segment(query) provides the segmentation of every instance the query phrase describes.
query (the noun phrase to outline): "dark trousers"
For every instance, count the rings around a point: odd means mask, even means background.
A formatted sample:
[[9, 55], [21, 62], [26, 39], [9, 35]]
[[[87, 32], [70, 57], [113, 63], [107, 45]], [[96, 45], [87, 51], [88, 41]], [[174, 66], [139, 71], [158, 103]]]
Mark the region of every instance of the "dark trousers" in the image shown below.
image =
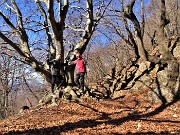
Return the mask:
[[64, 80], [63, 79], [62, 75], [52, 75], [52, 80], [51, 85], [52, 93], [54, 93], [54, 88], [56, 83], [58, 88], [60, 88], [62, 85]]
[[85, 73], [83, 72], [79, 73], [77, 73], [76, 76], [75, 82], [79, 89], [80, 88], [83, 92], [84, 90], [84, 79]]

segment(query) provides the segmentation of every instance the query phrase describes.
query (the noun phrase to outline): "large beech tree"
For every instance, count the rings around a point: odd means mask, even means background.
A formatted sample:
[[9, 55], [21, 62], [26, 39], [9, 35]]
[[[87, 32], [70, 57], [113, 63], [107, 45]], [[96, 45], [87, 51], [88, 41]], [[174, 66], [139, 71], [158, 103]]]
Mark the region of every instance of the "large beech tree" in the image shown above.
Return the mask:
[[[107, 7], [111, 0], [107, 2], [102, 1], [84, 0], [86, 1], [68, 0], [47, 0], [21, 1], [11, 0], [9, 1], [5, 1], [1, 3], [0, 17], [2, 19], [0, 31], [0, 36], [3, 42], [2, 41], [1, 45], [6, 44], [15, 50], [19, 55], [15, 58], [22, 62], [31, 66], [35, 71], [39, 72], [48, 80], [50, 80], [50, 71], [46, 67], [46, 63], [42, 61], [45, 60], [44, 55], [51, 54], [54, 58], [60, 54], [64, 57], [66, 57], [64, 53], [67, 46], [64, 44], [65, 42], [72, 45], [73, 50], [72, 50], [70, 59], [73, 59], [73, 55], [76, 49], [80, 50], [83, 54], [87, 46], [98, 23], [103, 16]], [[68, 41], [70, 36], [74, 35], [75, 42], [71, 44], [71, 41]], [[73, 77], [69, 76], [70, 80]], [[72, 71], [72, 73], [68, 75], [73, 75]], [[34, 35], [38, 34], [38, 36]], [[72, 80], [68, 81], [72, 82]]]

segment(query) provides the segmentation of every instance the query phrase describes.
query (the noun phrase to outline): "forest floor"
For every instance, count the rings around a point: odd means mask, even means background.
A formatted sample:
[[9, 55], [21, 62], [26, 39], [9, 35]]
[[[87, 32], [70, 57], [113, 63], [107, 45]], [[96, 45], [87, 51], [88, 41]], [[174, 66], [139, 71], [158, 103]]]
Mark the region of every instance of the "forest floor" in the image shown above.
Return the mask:
[[60, 135], [58, 134], [67, 135], [82, 135], [86, 134], [95, 135], [100, 134], [104, 135], [137, 134], [180, 134], [180, 101], [168, 104], [163, 108], [160, 103], [149, 103], [145, 98], [145, 93], [137, 93], [122, 92], [120, 97], [116, 97], [115, 99], [107, 100], [92, 100], [82, 97], [82, 103], [69, 102], [60, 100], [58, 106], [50, 108], [46, 105], [38, 109], [34, 107], [29, 110], [31, 111], [26, 111], [22, 114], [18, 114], [16, 115], [0, 121], [0, 134], [15, 135]]

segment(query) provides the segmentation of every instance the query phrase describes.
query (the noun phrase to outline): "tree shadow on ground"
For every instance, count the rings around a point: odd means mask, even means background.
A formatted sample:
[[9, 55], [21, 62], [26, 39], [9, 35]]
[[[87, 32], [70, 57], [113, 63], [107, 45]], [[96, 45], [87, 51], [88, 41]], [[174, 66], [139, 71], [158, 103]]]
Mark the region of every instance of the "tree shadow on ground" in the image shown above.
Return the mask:
[[[116, 119], [112, 119], [108, 116], [112, 114], [110, 114], [102, 112], [100, 112], [96, 109], [84, 104], [79, 104], [82, 106], [91, 109], [96, 112], [101, 113], [101, 115], [99, 118], [95, 119], [91, 119], [81, 120], [77, 122], [73, 123], [65, 123], [64, 125], [38, 129], [32, 129], [24, 131], [9, 131], [11, 132], [4, 134], [7, 135], [19, 135], [23, 134], [28, 135], [50, 135], [61, 134], [61, 133], [70, 131], [74, 130], [78, 128], [92, 128], [104, 123], [106, 124], [115, 125], [115, 126], [123, 124], [125, 122], [127, 122], [133, 120], [148, 120], [143, 118], [149, 118], [147, 117], [153, 116], [161, 112], [171, 105], [178, 101], [176, 100], [172, 102], [165, 105], [163, 104], [151, 112], [144, 114], [138, 114], [134, 113], [130, 114], [125, 117], [120, 118]], [[142, 132], [132, 133], [130, 132], [126, 134], [156, 134], [158, 133], [150, 132]], [[179, 123], [179, 121], [175, 121], [165, 120], [163, 121], [157, 121], [160, 122], [166, 122]], [[169, 132], [168, 131], [164, 131], [160, 133], [158, 134], [169, 134]], [[176, 131], [179, 133], [180, 133], [180, 131]], [[116, 134], [118, 135], [118, 133], [114, 133]], [[99, 121], [102, 120], [104, 121]]]
[[[159, 133], [151, 132], [141, 132], [135, 133], [129, 132], [125, 134], [127, 135], [169, 135], [170, 133], [168, 131], [164, 131]], [[115, 135], [124, 135], [122, 134], [114, 133], [116, 134], [112, 134]], [[176, 133], [180, 133], [180, 131], [179, 131]]]

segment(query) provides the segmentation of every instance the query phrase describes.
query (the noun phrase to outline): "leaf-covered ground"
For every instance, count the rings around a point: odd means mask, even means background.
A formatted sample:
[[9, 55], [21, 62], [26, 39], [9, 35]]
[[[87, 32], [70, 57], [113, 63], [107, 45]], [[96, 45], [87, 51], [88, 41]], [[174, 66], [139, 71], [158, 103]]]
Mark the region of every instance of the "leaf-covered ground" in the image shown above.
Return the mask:
[[59, 106], [50, 108], [48, 106], [44, 106], [38, 109], [36, 108], [31, 108], [31, 111], [27, 111], [23, 114], [19, 114], [0, 121], [0, 134], [19, 135], [56, 135], [60, 134], [65, 135], [90, 134], [94, 135], [100, 134], [104, 135], [127, 134], [180, 134], [180, 101], [173, 103], [167, 104], [166, 107], [162, 107], [161, 104], [152, 104], [146, 101], [142, 93], [132, 93], [127, 94], [127, 93], [113, 100], [100, 100], [100, 101], [83, 98], [83, 102], [80, 103], [68, 102], [60, 100]]

